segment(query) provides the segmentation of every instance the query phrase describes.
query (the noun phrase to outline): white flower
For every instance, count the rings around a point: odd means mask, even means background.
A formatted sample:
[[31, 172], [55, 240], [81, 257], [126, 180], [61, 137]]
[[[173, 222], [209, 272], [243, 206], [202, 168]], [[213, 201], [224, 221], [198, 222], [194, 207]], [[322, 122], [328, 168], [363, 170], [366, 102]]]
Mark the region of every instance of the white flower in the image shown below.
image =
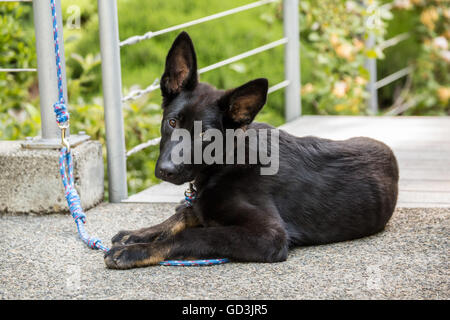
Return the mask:
[[353, 1], [346, 1], [345, 5], [346, 7], [347, 12], [354, 12], [357, 6], [355, 2]]
[[450, 63], [450, 51], [448, 50], [444, 51], [441, 51], [440, 53], [442, 57], [446, 62]]
[[447, 50], [448, 48], [448, 42], [446, 38], [442, 36], [440, 36], [433, 39], [433, 45], [438, 48], [443, 50]]
[[410, 0], [395, 0], [394, 3], [394, 7], [404, 9], [410, 9], [412, 8], [412, 4], [411, 4]]
[[332, 92], [335, 96], [340, 98], [344, 97], [348, 89], [346, 82], [342, 81], [338, 81], [336, 82], [335, 83]]

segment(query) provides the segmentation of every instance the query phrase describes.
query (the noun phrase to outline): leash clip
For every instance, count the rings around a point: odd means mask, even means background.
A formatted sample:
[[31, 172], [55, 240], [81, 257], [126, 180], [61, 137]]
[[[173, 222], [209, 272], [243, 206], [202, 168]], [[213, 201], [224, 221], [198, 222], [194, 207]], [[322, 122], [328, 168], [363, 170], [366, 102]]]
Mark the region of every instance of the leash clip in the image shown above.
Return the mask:
[[63, 123], [65, 124], [58, 124], [58, 126], [61, 130], [61, 143], [63, 147], [66, 147], [68, 153], [69, 151], [70, 153], [70, 144], [66, 137], [66, 131], [69, 127], [69, 123], [67, 122]]

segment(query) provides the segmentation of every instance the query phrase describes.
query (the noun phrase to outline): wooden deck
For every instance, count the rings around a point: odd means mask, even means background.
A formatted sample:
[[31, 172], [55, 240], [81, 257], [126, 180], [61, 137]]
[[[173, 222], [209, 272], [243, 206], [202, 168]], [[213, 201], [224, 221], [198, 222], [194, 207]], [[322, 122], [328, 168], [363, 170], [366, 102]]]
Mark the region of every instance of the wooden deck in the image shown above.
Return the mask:
[[[397, 157], [400, 168], [400, 175], [398, 207], [450, 207], [450, 117], [359, 117], [335, 116], [304, 116], [279, 128], [298, 136], [312, 135], [337, 140], [345, 139], [356, 136], [365, 136], [374, 138], [384, 142], [392, 148]], [[126, 202], [159, 202], [168, 203], [179, 202], [183, 197], [185, 186], [176, 186], [166, 183], [161, 183], [130, 197]]]

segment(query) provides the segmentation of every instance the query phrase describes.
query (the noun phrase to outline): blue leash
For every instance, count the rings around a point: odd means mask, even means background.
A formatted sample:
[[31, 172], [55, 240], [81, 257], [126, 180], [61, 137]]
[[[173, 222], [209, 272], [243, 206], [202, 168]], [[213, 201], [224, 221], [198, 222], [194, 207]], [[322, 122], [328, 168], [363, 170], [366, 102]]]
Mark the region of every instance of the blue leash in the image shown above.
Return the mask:
[[57, 69], [58, 89], [58, 101], [53, 105], [58, 126], [61, 130], [61, 134], [63, 147], [60, 152], [59, 164], [60, 168], [60, 172], [65, 191], [65, 195], [70, 212], [77, 226], [79, 235], [82, 241], [92, 249], [97, 249], [107, 252], [109, 249], [103, 245], [100, 239], [89, 236], [84, 228], [84, 224], [86, 223], [86, 217], [81, 207], [81, 202], [78, 194], [74, 186], [73, 169], [73, 162], [72, 155], [70, 151], [70, 146], [65, 136], [67, 130], [69, 126], [69, 120], [70, 118], [64, 98], [62, 80], [61, 61], [59, 48], [58, 31], [56, 15], [56, 10], [54, 0], [50, 0], [53, 23], [53, 34]]
[[[59, 165], [66, 198], [70, 212], [77, 226], [78, 233], [80, 238], [86, 245], [92, 249], [101, 250], [106, 252], [110, 249], [103, 245], [100, 239], [89, 236], [84, 227], [86, 220], [86, 216], [81, 206], [81, 200], [74, 186], [73, 169], [73, 161], [69, 143], [66, 139], [66, 131], [69, 127], [69, 122], [70, 116], [65, 102], [62, 81], [62, 76], [61, 61], [59, 47], [58, 32], [56, 14], [56, 10], [54, 0], [50, 0], [53, 23], [53, 31], [58, 83], [58, 101], [53, 105], [57, 123], [61, 131], [62, 142], [63, 146], [60, 151]], [[172, 260], [160, 262], [160, 265], [169, 266], [207, 266], [226, 263], [229, 259], [211, 259], [207, 260], [198, 260], [188, 261]], [[185, 196], [188, 205], [192, 205], [192, 203], [195, 199], [195, 191], [191, 185], [190, 190], [186, 191]]]

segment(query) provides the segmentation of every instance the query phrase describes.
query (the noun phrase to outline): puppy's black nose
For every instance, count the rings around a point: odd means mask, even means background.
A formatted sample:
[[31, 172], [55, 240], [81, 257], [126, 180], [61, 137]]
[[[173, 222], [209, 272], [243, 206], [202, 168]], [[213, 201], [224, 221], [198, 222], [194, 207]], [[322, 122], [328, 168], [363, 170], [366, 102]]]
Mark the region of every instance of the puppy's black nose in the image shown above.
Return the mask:
[[161, 164], [159, 168], [159, 173], [162, 178], [171, 178], [176, 175], [177, 171], [175, 165], [171, 162], [165, 162]]

